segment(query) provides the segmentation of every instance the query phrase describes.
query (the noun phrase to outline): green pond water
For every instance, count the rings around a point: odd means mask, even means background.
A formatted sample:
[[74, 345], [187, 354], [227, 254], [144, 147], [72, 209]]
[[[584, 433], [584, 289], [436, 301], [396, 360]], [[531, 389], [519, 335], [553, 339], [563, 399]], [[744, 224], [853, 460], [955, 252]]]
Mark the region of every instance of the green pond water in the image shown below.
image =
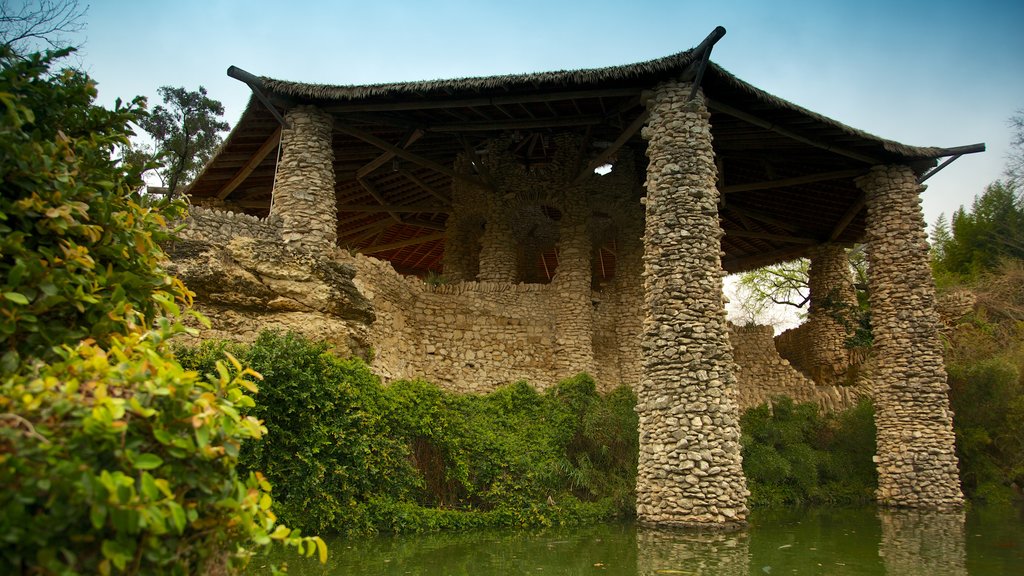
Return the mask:
[[[754, 511], [748, 530], [726, 534], [654, 530], [630, 523], [540, 530], [498, 530], [329, 540], [330, 556], [327, 566], [309, 559], [289, 559], [289, 574], [301, 576], [324, 575], [385, 575], [492, 576], [514, 574], [557, 575], [750, 575], [817, 574], [854, 575], [1024, 575], [1024, 512], [1010, 509], [973, 509], [964, 515], [886, 511], [868, 508]], [[266, 559], [256, 558], [256, 568]]]

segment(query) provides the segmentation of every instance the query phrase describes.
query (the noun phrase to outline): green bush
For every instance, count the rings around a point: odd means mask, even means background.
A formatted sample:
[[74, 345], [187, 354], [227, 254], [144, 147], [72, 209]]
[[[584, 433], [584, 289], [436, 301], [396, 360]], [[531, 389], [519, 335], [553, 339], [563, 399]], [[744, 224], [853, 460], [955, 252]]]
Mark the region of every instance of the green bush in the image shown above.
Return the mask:
[[1021, 384], [1021, 366], [1015, 362], [1013, 356], [1004, 354], [968, 364], [953, 364], [949, 366], [951, 397], [957, 441], [957, 451], [961, 466], [961, 478], [965, 492], [970, 497], [991, 503], [1007, 504], [1020, 498], [1019, 491], [1024, 484], [1024, 388]]
[[741, 418], [743, 465], [751, 495], [750, 504], [756, 508], [796, 504], [841, 504], [871, 502], [877, 479], [872, 458], [875, 452], [875, 431], [872, 406], [866, 401], [840, 414], [821, 415], [815, 404], [794, 404], [789, 398], [781, 397], [768, 404], [748, 409]]
[[[265, 440], [242, 452], [242, 463], [248, 469], [264, 471], [274, 486], [283, 519], [299, 527], [344, 533], [397, 532], [485, 526], [537, 526], [583, 523], [633, 512], [637, 449], [637, 425], [634, 394], [624, 387], [601, 398], [591, 378], [583, 375], [565, 381], [542, 394], [523, 382], [507, 385], [487, 395], [452, 394], [423, 381], [398, 381], [382, 387], [361, 362], [335, 359], [324, 345], [293, 336], [264, 332], [252, 346], [229, 345], [229, 349], [264, 376], [256, 406], [247, 413], [263, 419], [269, 431]], [[208, 371], [226, 344], [208, 342], [198, 348], [179, 350], [179, 360], [197, 370]]]
[[164, 256], [157, 242], [168, 237], [162, 214], [140, 205], [134, 191], [141, 167], [125, 165], [112, 156], [131, 133], [127, 123], [139, 119], [141, 101], [109, 111], [94, 105], [95, 86], [83, 73], [48, 71], [59, 54], [15, 59], [0, 53], [0, 279], [0, 506], [0, 574], [208, 574], [240, 568], [250, 555], [246, 547], [282, 542], [309, 554], [326, 554], [324, 543], [277, 524], [271, 508], [270, 485], [257, 473], [239, 474], [235, 467], [243, 442], [261, 437], [265, 430], [256, 419], [239, 413], [252, 406], [253, 372], [219, 363], [205, 380], [168, 359], [165, 340], [184, 329], [172, 319], [191, 296], [181, 283], [159, 269]]
[[70, 70], [49, 72], [60, 53], [23, 59], [0, 57], [0, 179], [3, 189], [0, 199], [0, 338], [0, 374], [12, 374], [25, 359], [54, 359], [61, 344], [74, 344], [87, 337], [104, 344], [111, 336], [150, 327], [156, 316], [187, 300], [189, 293], [178, 280], [165, 274], [159, 266], [163, 253], [158, 244], [168, 238], [165, 218], [178, 215], [181, 205], [168, 205], [161, 211], [142, 207], [132, 190], [141, 184], [141, 166], [123, 165], [111, 153], [128, 144], [129, 124], [141, 117], [144, 101], [137, 99], [126, 106], [118, 102], [112, 111], [92, 104], [96, 85], [84, 74]]

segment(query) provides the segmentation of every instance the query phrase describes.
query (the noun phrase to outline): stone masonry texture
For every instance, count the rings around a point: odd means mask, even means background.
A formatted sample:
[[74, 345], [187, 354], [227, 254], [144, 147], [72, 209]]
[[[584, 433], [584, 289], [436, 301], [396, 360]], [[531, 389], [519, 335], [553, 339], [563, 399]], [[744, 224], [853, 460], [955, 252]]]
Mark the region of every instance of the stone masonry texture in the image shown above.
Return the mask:
[[708, 113], [701, 95], [688, 103], [689, 85], [668, 82], [657, 89], [647, 105], [651, 115], [642, 135], [649, 140], [644, 264], [645, 312], [642, 340], [644, 359], [643, 374], [637, 387], [640, 443], [637, 486], [637, 512], [640, 522], [665, 526], [733, 527], [746, 523], [748, 491], [741, 465], [738, 395], [722, 294], [721, 231], [718, 220], [716, 174]]
[[846, 344], [855, 329], [857, 303], [852, 273], [845, 249], [840, 246], [827, 244], [811, 249], [809, 253], [810, 263], [808, 274], [810, 300], [807, 320], [798, 327], [793, 335], [777, 340], [780, 355], [819, 385], [840, 384], [850, 364], [850, 351]]
[[935, 292], [928, 261], [928, 248], [919, 193], [922, 189], [910, 168], [901, 166], [877, 166], [856, 181], [867, 195], [868, 219], [867, 233], [870, 276], [869, 280], [875, 353], [874, 386], [877, 434], [878, 501], [882, 505], [936, 509], [954, 509], [963, 505], [963, 497], [960, 488], [942, 345], [939, 336], [939, 320], [935, 308]]
[[297, 244], [324, 249], [334, 247], [337, 237], [337, 221], [332, 140], [333, 119], [331, 115], [313, 106], [296, 106], [284, 116], [290, 127], [282, 132], [282, 156], [278, 169], [273, 199], [272, 213], [279, 215], [283, 221], [282, 239], [287, 243]]

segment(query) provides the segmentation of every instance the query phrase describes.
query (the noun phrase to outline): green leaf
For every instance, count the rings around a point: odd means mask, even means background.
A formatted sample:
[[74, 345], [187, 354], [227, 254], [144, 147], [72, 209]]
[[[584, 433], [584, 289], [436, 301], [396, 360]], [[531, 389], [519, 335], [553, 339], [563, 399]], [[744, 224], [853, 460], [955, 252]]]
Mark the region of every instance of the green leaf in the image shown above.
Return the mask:
[[23, 305], [28, 305], [29, 301], [24, 295], [18, 292], [6, 292], [2, 294], [6, 299], [16, 304]]
[[149, 470], [157, 468], [163, 464], [163, 460], [157, 455], [149, 453], [145, 453], [137, 456], [134, 463], [134, 468], [141, 470]]
[[95, 530], [99, 530], [103, 525], [107, 515], [107, 508], [101, 504], [94, 504], [90, 509], [90, 520]]
[[172, 520], [176, 529], [179, 534], [183, 533], [186, 526], [186, 516], [185, 511], [180, 504], [174, 501], [167, 501], [168, 510], [170, 511]]

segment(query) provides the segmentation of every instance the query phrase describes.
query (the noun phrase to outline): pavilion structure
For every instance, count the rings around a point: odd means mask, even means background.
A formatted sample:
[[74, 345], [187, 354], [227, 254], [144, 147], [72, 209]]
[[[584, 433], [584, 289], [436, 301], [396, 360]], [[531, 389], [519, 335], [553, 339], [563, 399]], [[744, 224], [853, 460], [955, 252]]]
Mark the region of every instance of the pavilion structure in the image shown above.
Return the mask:
[[[984, 149], [982, 145], [948, 148], [908, 146], [862, 132], [778, 98], [741, 81], [710, 61], [711, 47], [725, 32], [720, 28], [693, 50], [646, 62], [597, 69], [357, 86], [308, 84], [254, 76], [233, 67], [228, 72], [251, 87], [254, 96], [228, 139], [188, 192], [196, 203], [276, 218], [283, 241], [298, 250], [326, 253], [341, 247], [389, 261], [397, 272], [459, 281], [556, 284], [559, 296], [550, 313], [557, 330], [558, 362], [567, 375], [594, 367], [594, 300], [605, 286], [617, 286], [617, 297], [635, 312], [618, 322], [627, 361], [619, 376], [636, 390], [641, 429], [636, 508], [641, 522], [672, 526], [727, 526], [744, 524], [748, 494], [741, 466], [736, 381], [722, 294], [722, 275], [808, 255], [820, 271], [853, 243], [869, 242], [872, 319], [877, 361], [874, 392], [878, 438], [879, 502], [885, 505], [948, 509], [962, 504], [920, 196], [923, 180], [942, 166], [937, 161]], [[824, 334], [822, 357], [831, 353]]]

